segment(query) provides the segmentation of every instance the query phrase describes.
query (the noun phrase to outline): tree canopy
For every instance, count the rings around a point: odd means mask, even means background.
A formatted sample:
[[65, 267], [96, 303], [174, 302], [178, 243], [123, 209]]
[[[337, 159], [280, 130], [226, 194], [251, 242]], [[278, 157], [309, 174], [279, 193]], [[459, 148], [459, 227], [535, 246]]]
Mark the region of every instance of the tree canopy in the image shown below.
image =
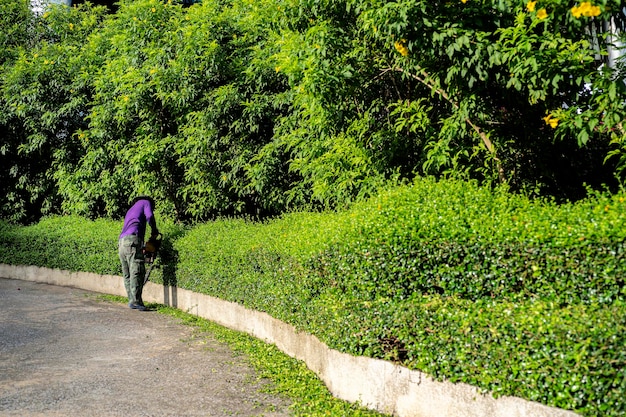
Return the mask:
[[374, 193], [382, 186], [422, 175], [454, 176], [510, 186], [512, 190], [564, 199], [582, 198], [587, 187], [615, 187], [623, 176], [626, 159], [625, 60], [618, 54], [624, 39], [625, 12], [618, 0], [583, 1], [559, 0], [532, 1], [494, 0], [425, 1], [421, 0], [204, 0], [191, 6], [169, 0], [120, 0], [116, 13], [88, 2], [72, 7], [52, 6], [39, 16], [31, 12], [28, 0], [0, 0], [0, 179], [5, 192], [0, 195], [0, 217], [25, 222], [50, 213], [69, 213], [90, 216], [119, 216], [134, 194], [150, 194], [161, 202], [160, 209], [180, 220], [202, 220], [225, 214], [269, 215], [300, 208], [339, 207]]

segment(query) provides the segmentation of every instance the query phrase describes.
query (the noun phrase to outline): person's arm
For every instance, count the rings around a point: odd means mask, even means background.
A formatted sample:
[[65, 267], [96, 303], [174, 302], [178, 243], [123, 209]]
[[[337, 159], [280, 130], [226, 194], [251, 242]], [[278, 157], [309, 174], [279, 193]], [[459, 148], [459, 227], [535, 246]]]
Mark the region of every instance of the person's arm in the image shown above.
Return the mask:
[[150, 203], [146, 201], [146, 203], [144, 207], [144, 214], [146, 218], [147, 224], [150, 226], [151, 230], [151, 237], [156, 237], [159, 233], [157, 226], [155, 217], [151, 207]]

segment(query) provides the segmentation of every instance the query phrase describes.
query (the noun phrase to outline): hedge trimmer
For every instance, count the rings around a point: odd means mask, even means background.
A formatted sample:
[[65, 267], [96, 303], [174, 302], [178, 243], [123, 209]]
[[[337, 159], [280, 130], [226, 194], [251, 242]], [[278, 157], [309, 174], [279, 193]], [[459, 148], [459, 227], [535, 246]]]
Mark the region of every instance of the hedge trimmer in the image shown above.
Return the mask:
[[162, 242], [162, 234], [159, 233], [158, 235], [150, 237], [150, 239], [145, 243], [143, 251], [144, 255], [145, 261], [149, 266], [146, 271], [144, 280], [143, 284], [145, 285], [149, 279], [150, 274], [153, 267], [154, 267], [156, 258]]

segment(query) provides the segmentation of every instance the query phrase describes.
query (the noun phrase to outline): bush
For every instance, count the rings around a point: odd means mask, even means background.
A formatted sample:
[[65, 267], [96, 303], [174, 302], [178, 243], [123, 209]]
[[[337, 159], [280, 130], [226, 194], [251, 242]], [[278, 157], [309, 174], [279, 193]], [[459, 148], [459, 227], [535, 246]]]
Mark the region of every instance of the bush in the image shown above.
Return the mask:
[[[436, 378], [468, 383], [497, 395], [513, 395], [592, 416], [618, 416], [626, 413], [624, 370], [626, 366], [626, 292], [624, 288], [624, 194], [610, 195], [597, 194], [576, 203], [558, 205], [548, 201], [533, 201], [506, 193], [506, 189], [490, 190], [468, 182], [423, 180], [401, 187], [396, 187], [343, 212], [293, 213], [260, 223], [243, 219], [221, 219], [187, 229], [170, 224], [160, 227], [166, 236], [162, 258], [165, 266], [154, 279], [235, 302], [270, 314], [317, 336], [332, 348], [349, 353], [387, 359], [427, 373]], [[20, 228], [0, 223], [0, 262], [30, 264], [106, 273], [117, 270], [116, 242], [119, 225], [105, 220], [89, 221], [76, 218], [49, 218], [31, 227]]]
[[[117, 241], [122, 226], [122, 222], [104, 219], [90, 220], [76, 216], [56, 217], [43, 218], [38, 224], [22, 227], [5, 222], [0, 222], [0, 262], [15, 265], [30, 265], [74, 271], [83, 271], [104, 274], [121, 275], [121, 268], [117, 250]], [[167, 221], [159, 222], [159, 229], [167, 237], [162, 244], [164, 249], [171, 248], [171, 239], [180, 235], [184, 229]], [[152, 280], [162, 282], [164, 271], [169, 271], [168, 267], [164, 267], [162, 271], [155, 270]], [[162, 258], [169, 260], [174, 256], [170, 249]]]
[[98, 220], [92, 221], [77, 217], [49, 217], [42, 219], [39, 223], [26, 227], [18, 227], [4, 223], [0, 230], [2, 246], [0, 252], [0, 261], [4, 263], [22, 265], [31, 265], [75, 271], [89, 271], [104, 274], [119, 274], [121, 270], [117, 256], [117, 236], [120, 232], [114, 222], [106, 220]]
[[[577, 203], [557, 205], [547, 201], [534, 201], [508, 194], [505, 189], [492, 191], [466, 182], [422, 180], [413, 185], [394, 189], [342, 213], [292, 214], [264, 223], [226, 220], [202, 225], [176, 243], [180, 255], [179, 284], [263, 311], [316, 335], [333, 348], [349, 353], [389, 359], [440, 378], [469, 383], [499, 395], [514, 395], [591, 415], [620, 415], [625, 409], [620, 371], [626, 364], [621, 349], [624, 338], [624, 197], [597, 195]], [[198, 257], [206, 262], [198, 268]]]

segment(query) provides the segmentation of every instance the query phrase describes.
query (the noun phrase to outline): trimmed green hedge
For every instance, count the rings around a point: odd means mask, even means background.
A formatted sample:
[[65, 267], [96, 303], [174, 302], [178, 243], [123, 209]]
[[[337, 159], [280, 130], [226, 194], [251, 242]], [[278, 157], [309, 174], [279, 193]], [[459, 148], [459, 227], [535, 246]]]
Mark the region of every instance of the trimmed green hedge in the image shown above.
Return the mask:
[[[626, 414], [626, 291], [624, 287], [625, 260], [626, 206], [624, 194], [592, 196], [578, 203], [557, 205], [512, 195], [505, 190], [491, 190], [460, 181], [436, 181], [427, 179], [383, 193], [378, 197], [340, 213], [294, 213], [262, 223], [238, 219], [224, 219], [186, 229], [172, 224], [162, 228], [167, 237], [161, 273], [153, 276], [180, 287], [217, 296], [270, 314], [318, 336], [332, 348], [350, 353], [388, 359], [425, 372], [437, 378], [469, 383], [498, 395], [514, 395], [591, 416], [618, 416]], [[76, 218], [51, 218], [29, 227], [18, 228], [4, 224], [0, 227], [0, 262], [33, 264], [104, 273], [118, 273], [116, 244], [119, 222], [89, 221]], [[100, 258], [90, 253], [97, 248]]]
[[[42, 218], [39, 223], [23, 227], [0, 221], [0, 262], [15, 265], [30, 265], [74, 271], [82, 271], [103, 274], [121, 275], [121, 268], [117, 252], [118, 237], [122, 227], [122, 222], [108, 219], [89, 220], [78, 216], [55, 217]], [[172, 241], [184, 234], [185, 228], [167, 221], [158, 223], [159, 229], [165, 236], [161, 258], [159, 262], [160, 268], [155, 268], [151, 275], [151, 280], [161, 282], [174, 273], [176, 260], [175, 253], [172, 249]]]
[[31, 265], [75, 271], [88, 271], [103, 274], [120, 274], [121, 268], [115, 261], [117, 257], [117, 237], [122, 227], [109, 220], [100, 220], [92, 221], [77, 217], [52, 217], [43, 219], [39, 223], [26, 227], [13, 226], [7, 223], [0, 223], [0, 258], [3, 263], [19, 265]]

